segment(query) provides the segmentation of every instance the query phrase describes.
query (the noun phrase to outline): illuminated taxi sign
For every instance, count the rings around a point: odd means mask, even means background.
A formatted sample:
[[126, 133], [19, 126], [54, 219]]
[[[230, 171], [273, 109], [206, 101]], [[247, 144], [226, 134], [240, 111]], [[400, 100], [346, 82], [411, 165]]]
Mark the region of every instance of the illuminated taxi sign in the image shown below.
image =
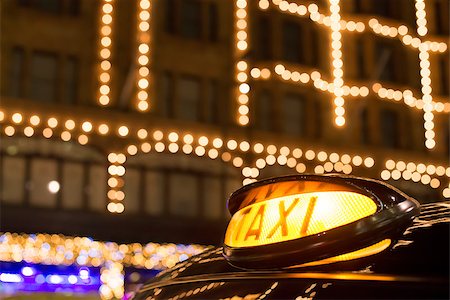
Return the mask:
[[377, 210], [377, 206], [372, 199], [358, 193], [338, 191], [329, 191], [301, 194], [296, 194], [272, 199], [256, 203], [243, 208], [234, 214], [229, 224], [225, 237], [225, 244], [234, 247], [243, 247], [260, 246], [292, 240], [319, 233], [344, 225], [374, 214]]
[[224, 238], [223, 255], [233, 265], [248, 269], [306, 267], [317, 267], [324, 264], [343, 262], [374, 255], [388, 249], [403, 233], [420, 211], [418, 202], [391, 186], [379, 181], [343, 175], [311, 175], [303, 174], [268, 179], [247, 185], [233, 193], [228, 201], [228, 208], [232, 216]]

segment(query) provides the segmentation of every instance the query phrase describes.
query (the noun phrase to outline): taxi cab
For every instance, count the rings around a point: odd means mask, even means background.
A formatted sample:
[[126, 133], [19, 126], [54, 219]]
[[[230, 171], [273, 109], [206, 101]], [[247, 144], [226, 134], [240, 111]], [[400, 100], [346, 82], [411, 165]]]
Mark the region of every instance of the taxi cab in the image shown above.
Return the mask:
[[245, 186], [233, 193], [228, 200], [228, 208], [232, 216], [224, 237], [223, 247], [211, 248], [161, 273], [141, 287], [133, 299], [303, 299], [449, 299], [449, 242], [450, 202], [444, 202], [422, 205], [395, 188], [379, 181], [348, 176], [332, 175], [297, 175], [267, 179]]

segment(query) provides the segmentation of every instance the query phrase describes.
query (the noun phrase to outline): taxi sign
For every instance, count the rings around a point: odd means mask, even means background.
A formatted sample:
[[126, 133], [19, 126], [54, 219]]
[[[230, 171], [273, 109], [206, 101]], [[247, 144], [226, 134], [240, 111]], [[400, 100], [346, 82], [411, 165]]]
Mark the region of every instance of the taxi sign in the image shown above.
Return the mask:
[[396, 189], [381, 182], [349, 176], [325, 175], [300, 175], [268, 179], [245, 186], [232, 194], [228, 202], [228, 207], [232, 215], [224, 239], [224, 256], [231, 263], [239, 267], [256, 268], [311, 266], [350, 260], [376, 254], [388, 248], [396, 237], [403, 232], [420, 210], [417, 202]]
[[373, 214], [377, 209], [375, 202], [366, 196], [353, 192], [321, 192], [291, 195], [272, 199], [247, 206], [234, 214], [229, 224], [225, 237], [225, 244], [235, 247], [259, 246], [296, 239], [315, 234], [350, 223]]

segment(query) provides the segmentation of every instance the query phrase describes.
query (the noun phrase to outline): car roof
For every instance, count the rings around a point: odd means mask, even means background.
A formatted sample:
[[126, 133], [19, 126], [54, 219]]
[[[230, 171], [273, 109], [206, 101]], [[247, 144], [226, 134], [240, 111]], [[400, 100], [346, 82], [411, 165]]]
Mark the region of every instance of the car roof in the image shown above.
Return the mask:
[[143, 286], [136, 298], [175, 285], [203, 285], [212, 289], [218, 284], [234, 281], [244, 286], [254, 282], [277, 282], [285, 280], [302, 280], [306, 282], [319, 279], [323, 282], [339, 280], [374, 282], [402, 282], [410, 284], [414, 282], [426, 282], [430, 287], [434, 284], [441, 285], [444, 281], [448, 291], [449, 265], [449, 246], [450, 202], [441, 202], [422, 205], [420, 214], [391, 248], [378, 254], [364, 258], [355, 260], [311, 267], [305, 267], [265, 270], [245, 270], [232, 266], [222, 255], [223, 247], [209, 248], [202, 253], [176, 265], [174, 268], [164, 271]]

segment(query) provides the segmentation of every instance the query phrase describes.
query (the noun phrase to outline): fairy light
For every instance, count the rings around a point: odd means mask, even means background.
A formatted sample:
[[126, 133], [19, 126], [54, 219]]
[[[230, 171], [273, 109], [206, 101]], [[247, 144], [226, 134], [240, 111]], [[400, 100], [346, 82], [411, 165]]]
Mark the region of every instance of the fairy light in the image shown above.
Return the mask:
[[[433, 129], [434, 127], [434, 118], [431, 92], [432, 90], [431, 86], [429, 54], [428, 49], [428, 44], [422, 43], [419, 47], [419, 57], [421, 70], [420, 73], [422, 77], [421, 80], [422, 88], [421, 90], [423, 95], [422, 97], [424, 104], [423, 109], [424, 113], [425, 145], [428, 149], [433, 149], [435, 146], [435, 133]], [[420, 36], [424, 36], [428, 32], [426, 25], [427, 22], [426, 17], [425, 4], [424, 0], [416, 0], [415, 9], [416, 7], [416, 14], [417, 32]]]
[[250, 85], [248, 83], [249, 69], [248, 64], [244, 59], [244, 57], [248, 51], [248, 4], [246, 0], [236, 0], [235, 5], [235, 26], [236, 30], [235, 43], [235, 55], [237, 59], [235, 77], [236, 75], [237, 87], [236, 91], [237, 99], [237, 108], [238, 106], [237, 120], [238, 124], [245, 126], [249, 124], [249, 118], [248, 114], [249, 110], [248, 104], [249, 100]]
[[137, 52], [136, 59], [138, 68], [137, 77], [137, 86], [136, 97], [137, 109], [143, 112], [149, 110], [149, 78], [150, 70], [149, 72], [150, 48], [150, 16], [151, 12], [150, 10], [151, 4], [149, 0], [140, 0], [139, 3], [138, 13], [137, 44]]
[[[128, 244], [119, 244], [112, 242], [95, 241], [87, 237], [75, 237], [52, 234], [20, 234], [7, 232], [0, 234], [0, 261], [20, 263], [25, 261], [29, 263], [51, 265], [73, 265], [99, 267], [101, 284], [99, 291], [101, 299], [122, 299], [124, 295], [124, 267], [129, 266], [136, 268], [160, 271], [173, 267], [176, 263], [184, 260], [205, 250], [206, 246], [193, 244], [185, 245], [151, 243], [143, 244], [138, 243]], [[62, 252], [66, 255], [58, 255]]]
[[344, 105], [343, 90], [342, 88], [344, 84], [343, 81], [343, 72], [342, 68], [343, 64], [341, 47], [342, 47], [341, 39], [342, 35], [340, 31], [340, 19], [341, 21], [340, 13], [340, 9], [339, 0], [330, 0], [330, 9], [331, 43], [332, 69], [334, 89], [334, 94], [335, 120], [335, 124], [340, 127], [345, 124], [344, 112], [345, 113]]
[[[409, 106], [424, 111], [424, 123], [427, 148], [432, 149], [436, 145], [433, 118], [433, 112], [450, 113], [450, 103], [447, 98], [443, 98], [439, 101], [433, 101], [431, 85], [429, 53], [441, 54], [448, 50], [448, 42], [424, 40], [428, 33], [425, 6], [424, 0], [416, 0], [417, 33], [414, 37], [413, 31], [404, 24], [394, 26], [383, 24], [376, 18], [353, 20], [344, 20], [340, 18], [339, 9], [340, 11], [339, 0], [330, 0], [330, 16], [322, 14], [316, 4], [312, 3], [307, 6], [287, 1], [271, 0], [273, 1], [259, 0], [259, 6], [260, 10], [267, 10], [272, 3], [281, 12], [301, 17], [308, 17], [314, 22], [327, 27], [331, 29], [331, 42], [335, 47], [331, 49], [332, 60], [331, 65], [333, 78], [331, 82], [327, 81], [318, 71], [290, 70], [280, 63], [272, 69], [279, 79], [301, 84], [312, 84], [315, 89], [333, 94], [336, 115], [335, 124], [342, 127], [345, 123], [345, 113], [343, 96], [366, 97], [372, 92], [382, 100], [402, 101]], [[362, 33], [367, 30], [386, 38], [397, 38], [406, 46], [419, 51], [422, 83], [422, 98], [415, 96], [409, 89], [399, 90], [384, 87], [379, 83], [362, 86], [347, 86], [342, 82], [343, 74], [342, 70], [341, 31], [345, 31]], [[251, 69], [250, 76], [255, 79], [269, 79], [262, 76], [262, 70], [267, 69], [269, 73], [273, 71], [263, 66], [253, 67], [246, 65], [247, 69]], [[237, 111], [247, 111], [239, 106]], [[248, 97], [244, 97], [244, 102], [248, 103]]]
[[114, 0], [103, 0], [101, 6], [100, 33], [99, 31], [100, 43], [99, 48], [100, 70], [98, 80], [99, 78], [99, 91], [97, 100], [100, 105], [105, 106], [110, 104], [110, 92], [111, 70], [111, 60], [112, 38], [113, 13], [114, 7]]

